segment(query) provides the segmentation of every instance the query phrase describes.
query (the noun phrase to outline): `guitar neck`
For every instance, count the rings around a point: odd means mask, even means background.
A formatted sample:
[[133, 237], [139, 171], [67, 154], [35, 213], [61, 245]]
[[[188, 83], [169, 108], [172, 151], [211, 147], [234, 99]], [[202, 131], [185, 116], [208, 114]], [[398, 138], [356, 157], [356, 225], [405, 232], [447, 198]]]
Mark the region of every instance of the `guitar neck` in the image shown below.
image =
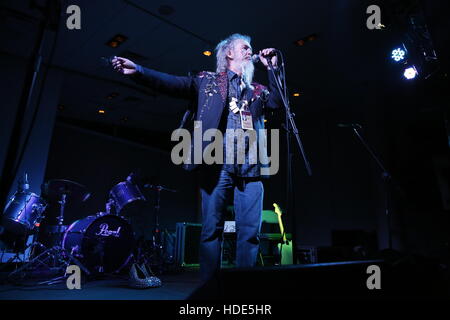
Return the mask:
[[280, 233], [282, 234], [283, 238], [283, 242], [285, 242], [287, 241], [285, 232], [284, 231], [284, 226], [281, 218], [282, 214], [281, 210], [278, 205], [274, 205], [275, 207], [275, 212], [276, 212], [279, 225], [280, 229]]

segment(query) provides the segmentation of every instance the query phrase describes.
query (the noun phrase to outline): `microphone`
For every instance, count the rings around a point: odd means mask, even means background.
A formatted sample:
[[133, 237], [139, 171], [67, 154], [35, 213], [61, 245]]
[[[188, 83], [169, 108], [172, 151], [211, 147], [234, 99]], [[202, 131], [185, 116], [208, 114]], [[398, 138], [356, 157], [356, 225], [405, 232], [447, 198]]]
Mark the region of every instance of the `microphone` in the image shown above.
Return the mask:
[[101, 66], [105, 67], [109, 67], [112, 66], [112, 60], [113, 60], [115, 56], [110, 56], [108, 57], [100, 57]]
[[362, 126], [360, 124], [356, 123], [338, 123], [337, 126], [341, 128], [353, 128], [362, 129]]
[[[260, 61], [260, 56], [257, 54], [253, 54], [251, 60], [252, 58], [253, 63], [256, 63]], [[276, 55], [277, 55], [277, 53], [275, 49], [274, 51], [273, 51], [267, 55], [263, 55], [264, 58], [270, 58]]]

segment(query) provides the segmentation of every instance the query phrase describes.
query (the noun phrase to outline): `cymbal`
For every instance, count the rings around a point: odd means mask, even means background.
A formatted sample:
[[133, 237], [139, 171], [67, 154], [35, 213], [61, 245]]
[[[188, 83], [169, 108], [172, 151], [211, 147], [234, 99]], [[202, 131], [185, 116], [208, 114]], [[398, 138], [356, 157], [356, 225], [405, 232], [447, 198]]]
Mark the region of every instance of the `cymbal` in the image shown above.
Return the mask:
[[145, 188], [147, 188], [160, 191], [162, 190], [163, 191], [176, 192], [176, 190], [167, 188], [167, 187], [160, 185], [145, 184], [144, 187]]
[[87, 191], [85, 186], [73, 181], [62, 179], [53, 179], [48, 181], [42, 185], [42, 195], [47, 198], [51, 199], [60, 200], [62, 195], [65, 194], [68, 200], [79, 201], [85, 202], [89, 198], [91, 194]]

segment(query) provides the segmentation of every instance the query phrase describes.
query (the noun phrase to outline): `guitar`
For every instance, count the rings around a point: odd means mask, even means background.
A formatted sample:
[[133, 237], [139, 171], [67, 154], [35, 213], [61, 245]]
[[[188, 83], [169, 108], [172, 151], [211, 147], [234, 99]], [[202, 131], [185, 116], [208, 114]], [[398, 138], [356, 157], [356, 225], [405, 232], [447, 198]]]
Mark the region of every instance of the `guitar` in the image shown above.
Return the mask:
[[281, 265], [284, 265], [293, 264], [292, 243], [292, 241], [287, 240], [287, 239], [283, 224], [281, 217], [282, 216], [282, 212], [278, 204], [274, 203], [273, 204], [275, 213], [277, 214], [278, 221], [280, 229], [280, 233], [282, 234], [282, 242], [277, 245], [278, 247], [278, 251], [281, 256], [281, 262], [280, 260]]

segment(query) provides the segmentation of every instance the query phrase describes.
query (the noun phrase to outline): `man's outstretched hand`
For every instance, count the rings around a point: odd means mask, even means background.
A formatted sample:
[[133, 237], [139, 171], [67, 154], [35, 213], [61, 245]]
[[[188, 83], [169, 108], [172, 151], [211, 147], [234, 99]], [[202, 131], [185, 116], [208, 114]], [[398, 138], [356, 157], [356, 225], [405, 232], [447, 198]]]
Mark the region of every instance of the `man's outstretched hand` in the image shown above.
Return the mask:
[[122, 57], [116, 57], [116, 56], [111, 60], [114, 70], [122, 74], [129, 75], [136, 73], [136, 64], [130, 60]]

